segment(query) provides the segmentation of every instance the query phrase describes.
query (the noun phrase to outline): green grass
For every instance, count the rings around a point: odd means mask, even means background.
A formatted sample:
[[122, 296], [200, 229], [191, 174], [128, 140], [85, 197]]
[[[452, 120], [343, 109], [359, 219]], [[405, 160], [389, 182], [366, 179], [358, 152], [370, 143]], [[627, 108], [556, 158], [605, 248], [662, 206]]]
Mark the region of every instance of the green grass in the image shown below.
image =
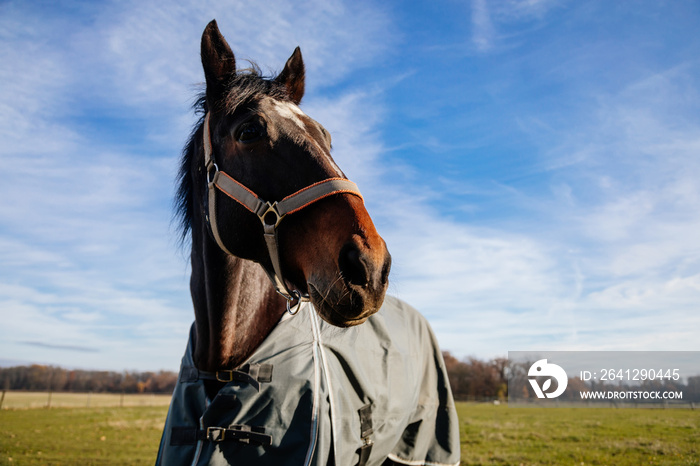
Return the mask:
[[148, 406], [144, 407], [26, 409], [0, 411], [0, 465], [125, 465], [154, 464], [161, 434], [167, 411], [167, 406]]
[[[700, 465], [700, 410], [676, 409], [548, 408], [512, 408], [487, 404], [457, 403], [461, 433], [462, 465]], [[0, 413], [0, 465], [133, 465], [154, 463], [168, 406], [128, 406], [129, 403], [143, 403], [144, 399], [132, 398], [126, 395], [123, 407], [92, 407], [16, 409], [3, 409]], [[77, 406], [84, 406], [85, 399], [76, 395]], [[26, 406], [31, 406], [33, 398], [25, 397]]]
[[458, 403], [462, 459], [463, 465], [700, 465], [700, 411], [687, 409], [666, 409], [558, 408], [510, 408], [506, 405], [496, 406], [488, 404]]

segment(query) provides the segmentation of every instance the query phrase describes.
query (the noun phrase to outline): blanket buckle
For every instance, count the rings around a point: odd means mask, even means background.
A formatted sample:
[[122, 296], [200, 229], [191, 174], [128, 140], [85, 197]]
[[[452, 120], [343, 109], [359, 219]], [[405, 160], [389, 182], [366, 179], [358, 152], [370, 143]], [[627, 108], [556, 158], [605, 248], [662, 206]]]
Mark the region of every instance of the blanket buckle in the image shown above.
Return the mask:
[[221, 371], [216, 371], [215, 376], [217, 381], [226, 383], [231, 382], [234, 380], [233, 375], [234, 371], [230, 370], [219, 370]]
[[206, 436], [208, 441], [216, 442], [220, 442], [225, 440], [226, 428], [218, 427], [207, 427]]

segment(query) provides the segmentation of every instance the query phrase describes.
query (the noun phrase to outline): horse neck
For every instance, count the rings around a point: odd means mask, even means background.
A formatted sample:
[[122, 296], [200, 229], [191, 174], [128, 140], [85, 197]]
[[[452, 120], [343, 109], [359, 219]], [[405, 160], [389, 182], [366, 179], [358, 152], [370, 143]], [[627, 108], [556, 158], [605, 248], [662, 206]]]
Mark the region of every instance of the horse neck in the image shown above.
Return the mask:
[[275, 291], [262, 267], [254, 262], [228, 255], [220, 249], [206, 231], [192, 229], [192, 273], [190, 285], [195, 314], [196, 340], [194, 347], [194, 360], [199, 369], [212, 371], [222, 369], [232, 369], [238, 367], [251, 355], [275, 326], [285, 311], [285, 301]]

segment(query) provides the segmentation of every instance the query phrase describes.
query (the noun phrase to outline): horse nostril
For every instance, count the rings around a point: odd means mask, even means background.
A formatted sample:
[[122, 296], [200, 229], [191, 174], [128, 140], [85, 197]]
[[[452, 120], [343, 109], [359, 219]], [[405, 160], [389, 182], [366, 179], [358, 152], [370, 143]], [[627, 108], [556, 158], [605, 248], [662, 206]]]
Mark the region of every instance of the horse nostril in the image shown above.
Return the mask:
[[339, 268], [344, 280], [348, 284], [363, 287], [367, 285], [369, 281], [369, 274], [366, 266], [356, 245], [351, 243], [344, 246], [341, 250], [339, 258]]
[[381, 286], [385, 286], [388, 282], [388, 279], [391, 268], [391, 265], [392, 261], [391, 256], [387, 250], [384, 265], [381, 272], [380, 281]]

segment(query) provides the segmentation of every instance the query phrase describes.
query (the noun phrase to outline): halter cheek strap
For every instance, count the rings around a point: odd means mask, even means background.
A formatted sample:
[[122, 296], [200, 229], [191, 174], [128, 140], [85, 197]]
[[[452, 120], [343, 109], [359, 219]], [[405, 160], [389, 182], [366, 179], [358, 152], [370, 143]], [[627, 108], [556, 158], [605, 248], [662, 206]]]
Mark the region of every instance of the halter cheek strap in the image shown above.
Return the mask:
[[288, 288], [283, 276], [279, 252], [278, 227], [285, 216], [295, 213], [319, 200], [332, 195], [344, 193], [362, 197], [356, 184], [346, 179], [332, 178], [320, 181], [304, 188], [278, 201], [272, 203], [261, 199], [251, 190], [224, 172], [219, 170], [215, 162], [211, 143], [209, 113], [206, 114], [204, 125], [204, 151], [208, 185], [208, 220], [212, 234], [219, 247], [228, 254], [233, 255], [226, 247], [218, 231], [216, 212], [216, 191], [219, 190], [257, 216], [263, 225], [264, 238], [273, 267], [273, 271], [266, 271], [278, 293], [287, 298], [287, 310], [291, 313], [290, 305], [293, 300], [308, 301], [308, 296]]

